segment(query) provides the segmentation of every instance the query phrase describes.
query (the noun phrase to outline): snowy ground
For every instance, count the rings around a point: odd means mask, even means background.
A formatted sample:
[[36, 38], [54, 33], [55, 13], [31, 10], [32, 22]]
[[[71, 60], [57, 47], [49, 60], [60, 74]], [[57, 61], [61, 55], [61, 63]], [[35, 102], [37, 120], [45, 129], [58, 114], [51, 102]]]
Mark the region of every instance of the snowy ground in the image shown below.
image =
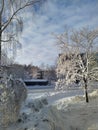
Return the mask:
[[10, 126], [6, 128], [0, 128], [0, 130], [98, 130], [98, 90], [95, 90], [89, 94], [90, 103], [85, 103], [85, 98], [84, 98], [82, 89], [77, 90], [73, 90], [61, 91], [58, 92], [53, 89], [49, 89], [41, 90], [43, 89], [39, 90], [28, 90], [28, 96], [23, 108], [22, 108], [21, 112], [21, 116], [20, 116], [18, 121], [14, 124], [10, 124]]

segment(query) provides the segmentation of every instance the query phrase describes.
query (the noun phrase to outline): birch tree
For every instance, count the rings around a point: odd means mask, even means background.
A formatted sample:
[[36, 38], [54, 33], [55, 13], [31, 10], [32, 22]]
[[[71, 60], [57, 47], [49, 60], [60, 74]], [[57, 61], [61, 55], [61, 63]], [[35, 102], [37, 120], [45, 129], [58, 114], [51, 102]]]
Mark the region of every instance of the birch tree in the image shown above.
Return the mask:
[[94, 80], [92, 81], [98, 80], [98, 59], [96, 59], [96, 56], [98, 56], [98, 37], [98, 30], [96, 29], [83, 28], [78, 31], [66, 32], [64, 33], [59, 36], [57, 36], [58, 42], [62, 50], [62, 52], [65, 56], [66, 57], [67, 55], [68, 62], [65, 58], [65, 66], [64, 64], [66, 70], [65, 73], [65, 79], [66, 83], [69, 83], [73, 81], [76, 82], [78, 80], [80, 80], [83, 86], [84, 86], [86, 102], [89, 102], [88, 93], [88, 84], [90, 80]]
[[[0, 0], [0, 126], [4, 127], [3, 128], [13, 122], [15, 122], [17, 121], [19, 117], [20, 111], [23, 101], [25, 101], [25, 100], [27, 96], [27, 90], [23, 81], [15, 79], [10, 75], [9, 77], [7, 73], [8, 69], [7, 66], [2, 66], [3, 62], [2, 61], [2, 55], [4, 58], [8, 58], [8, 55], [6, 55], [6, 49], [11, 50], [13, 50], [13, 55], [15, 56], [17, 45], [20, 47], [19, 36], [22, 33], [23, 29], [23, 22], [22, 17], [24, 17], [24, 15], [22, 15], [22, 11], [24, 10], [31, 5], [31, 6], [38, 2], [43, 1], [41, 0]], [[29, 9], [31, 9], [30, 7]], [[4, 50], [4, 54], [3, 52]], [[6, 62], [6, 59], [5, 60]]]
[[41, 0], [0, 0], [0, 65], [1, 63], [2, 51], [2, 47], [4, 47], [8, 49], [9, 48], [13, 50], [13, 54], [14, 56], [16, 51], [17, 45], [18, 43], [18, 46], [22, 46], [21, 45], [18, 39], [18, 38], [21, 33], [23, 29], [23, 24], [22, 15], [20, 15], [20, 12], [26, 8], [40, 1], [43, 1]]

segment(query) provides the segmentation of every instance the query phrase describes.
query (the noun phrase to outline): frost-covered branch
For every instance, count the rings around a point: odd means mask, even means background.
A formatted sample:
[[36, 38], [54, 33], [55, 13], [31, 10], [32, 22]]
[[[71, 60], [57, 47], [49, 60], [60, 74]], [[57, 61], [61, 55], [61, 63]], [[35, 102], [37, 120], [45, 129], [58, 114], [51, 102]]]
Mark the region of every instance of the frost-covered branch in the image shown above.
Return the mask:
[[[98, 41], [98, 30], [96, 29], [90, 30], [92, 29], [87, 28], [83, 28], [78, 31], [75, 31], [69, 32], [69, 34], [65, 35], [63, 35], [67, 33], [66, 32], [63, 34], [57, 37], [58, 43], [60, 45], [62, 52], [63, 53], [59, 56], [59, 60], [57, 68], [57, 72], [59, 69], [58, 77], [60, 77], [59, 75], [61, 75], [63, 77], [62, 80], [66, 81], [64, 87], [66, 87], [66, 83], [68, 82], [69, 84], [73, 82], [78, 82], [76, 83], [83, 82], [84, 82], [86, 97], [86, 102], [88, 102], [87, 89], [88, 85], [88, 81], [91, 80], [98, 80], [98, 53], [96, 50], [96, 49], [98, 46], [98, 44], [96, 44], [96, 41]], [[68, 30], [67, 32], [68, 34]]]

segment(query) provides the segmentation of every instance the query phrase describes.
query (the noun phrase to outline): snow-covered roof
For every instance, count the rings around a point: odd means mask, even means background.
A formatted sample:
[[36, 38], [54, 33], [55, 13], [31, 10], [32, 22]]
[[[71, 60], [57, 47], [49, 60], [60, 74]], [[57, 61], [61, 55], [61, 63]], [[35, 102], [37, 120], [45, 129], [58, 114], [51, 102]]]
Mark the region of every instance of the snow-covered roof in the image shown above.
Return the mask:
[[43, 79], [26, 79], [28, 80], [24, 80], [24, 82], [47, 82], [49, 80]]

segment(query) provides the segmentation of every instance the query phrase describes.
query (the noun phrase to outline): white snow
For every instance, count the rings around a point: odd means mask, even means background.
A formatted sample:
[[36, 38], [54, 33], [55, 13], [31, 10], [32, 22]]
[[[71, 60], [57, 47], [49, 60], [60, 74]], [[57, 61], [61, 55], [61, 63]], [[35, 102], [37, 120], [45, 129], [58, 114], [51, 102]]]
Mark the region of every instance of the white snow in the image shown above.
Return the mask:
[[[34, 91], [34, 93], [32, 89], [32, 91], [28, 93], [28, 96], [25, 104], [23, 108], [22, 109], [20, 119], [16, 124], [11, 124], [6, 130], [98, 130], [98, 90], [95, 90], [91, 93], [89, 95], [90, 102], [89, 103], [85, 103], [85, 97], [83, 96], [83, 92], [82, 90], [64, 91], [59, 91], [59, 92], [52, 90], [48, 91]], [[4, 130], [3, 128], [0, 128], [0, 130]]]
[[26, 82], [46, 82], [48, 80], [44, 79], [29, 79], [31, 80], [27, 79], [29, 80], [23, 80]]
[[45, 89], [54, 88], [51, 84], [50, 86], [48, 85], [37, 85], [31, 86], [33, 85], [29, 86], [31, 85], [27, 86], [27, 89]]

